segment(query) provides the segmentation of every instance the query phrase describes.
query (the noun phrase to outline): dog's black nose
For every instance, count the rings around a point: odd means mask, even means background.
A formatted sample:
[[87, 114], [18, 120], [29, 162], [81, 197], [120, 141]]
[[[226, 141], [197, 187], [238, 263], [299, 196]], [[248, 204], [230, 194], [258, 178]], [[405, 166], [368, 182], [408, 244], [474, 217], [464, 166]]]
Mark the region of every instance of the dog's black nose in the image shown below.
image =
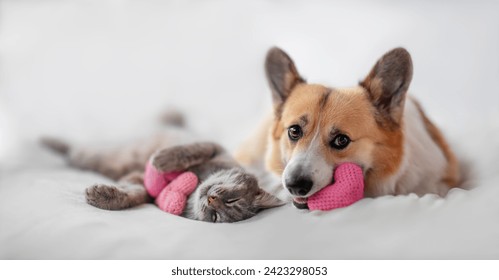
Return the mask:
[[313, 185], [313, 181], [310, 178], [306, 177], [298, 177], [298, 178], [292, 181], [286, 182], [287, 189], [289, 190], [291, 194], [299, 196], [303, 196], [307, 194], [311, 189]]

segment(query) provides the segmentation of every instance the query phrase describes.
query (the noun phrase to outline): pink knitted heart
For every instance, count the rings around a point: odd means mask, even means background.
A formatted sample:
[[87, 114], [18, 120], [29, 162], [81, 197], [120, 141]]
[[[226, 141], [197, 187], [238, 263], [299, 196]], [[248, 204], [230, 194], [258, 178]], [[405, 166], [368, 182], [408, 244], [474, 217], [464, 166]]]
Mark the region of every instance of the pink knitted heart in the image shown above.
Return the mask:
[[198, 179], [196, 175], [192, 172], [185, 172], [176, 177], [173, 181], [172, 180], [168, 186], [169, 191], [181, 193], [182, 195], [189, 196], [196, 188], [198, 183]]
[[147, 162], [144, 175], [144, 185], [149, 195], [153, 197], [157, 197], [162, 190], [174, 179], [183, 173], [180, 171], [176, 171], [164, 173], [159, 171], [153, 166], [151, 162]]
[[308, 198], [308, 206], [310, 210], [320, 210], [325, 211], [348, 206], [363, 198], [364, 194], [364, 181], [362, 169], [358, 165], [351, 163], [343, 163], [338, 166], [334, 172], [334, 177], [335, 183], [327, 186], [318, 192]]
[[155, 204], [163, 211], [176, 215], [181, 215], [185, 207], [189, 195], [197, 188], [198, 180], [197, 176], [191, 172], [180, 172], [176, 171], [170, 172], [160, 172], [149, 162], [148, 162], [145, 169], [144, 180], [144, 185], [149, 195], [155, 199]]
[[155, 204], [162, 210], [169, 213], [176, 215], [181, 215], [185, 207], [187, 200], [188, 196], [196, 189], [198, 182], [198, 178], [194, 173], [190, 172], [184, 172], [176, 178], [169, 184], [167, 188], [164, 188], [156, 199]]

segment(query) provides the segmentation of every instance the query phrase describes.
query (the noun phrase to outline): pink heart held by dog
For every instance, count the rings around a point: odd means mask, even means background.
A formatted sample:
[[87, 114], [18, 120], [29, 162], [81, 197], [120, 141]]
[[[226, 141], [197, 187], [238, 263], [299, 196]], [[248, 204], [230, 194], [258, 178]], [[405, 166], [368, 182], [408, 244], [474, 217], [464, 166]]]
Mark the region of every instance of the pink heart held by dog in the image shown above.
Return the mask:
[[351, 163], [344, 163], [339, 165], [334, 172], [334, 177], [335, 183], [332, 184], [325, 187], [321, 190], [308, 198], [308, 208], [311, 210], [320, 210], [325, 211], [348, 206], [358, 201], [364, 197], [364, 179], [362, 170], [358, 165]]

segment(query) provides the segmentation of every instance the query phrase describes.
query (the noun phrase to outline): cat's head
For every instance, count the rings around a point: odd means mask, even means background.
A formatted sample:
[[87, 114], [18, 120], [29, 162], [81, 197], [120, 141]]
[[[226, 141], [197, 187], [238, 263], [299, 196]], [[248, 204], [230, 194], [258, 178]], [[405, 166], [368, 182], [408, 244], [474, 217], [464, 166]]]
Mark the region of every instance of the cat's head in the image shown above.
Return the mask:
[[195, 204], [193, 213], [198, 220], [221, 223], [229, 223], [244, 220], [253, 217], [261, 210], [278, 206], [283, 205], [282, 201], [260, 188], [256, 177], [239, 168], [219, 171], [213, 174], [201, 183], [194, 194]]

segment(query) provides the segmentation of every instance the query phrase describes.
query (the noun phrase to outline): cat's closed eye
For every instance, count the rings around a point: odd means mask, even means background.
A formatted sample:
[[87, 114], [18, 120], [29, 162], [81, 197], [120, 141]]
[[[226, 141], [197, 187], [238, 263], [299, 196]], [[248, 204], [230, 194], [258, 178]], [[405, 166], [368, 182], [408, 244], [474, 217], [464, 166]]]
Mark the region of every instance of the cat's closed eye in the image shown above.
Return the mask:
[[229, 199], [225, 201], [225, 204], [228, 205], [232, 204], [236, 202], [242, 198], [231, 198], [233, 199]]
[[212, 222], [215, 223], [216, 223], [218, 218], [218, 214], [215, 210], [212, 214], [212, 215], [211, 219], [212, 217]]
[[190, 202], [193, 206], [188, 214], [193, 215], [193, 218], [214, 223], [229, 223], [241, 221], [253, 217], [261, 210], [282, 205], [283, 203], [272, 195], [263, 190], [258, 187], [257, 180], [253, 175], [244, 173], [241, 169], [234, 168], [229, 170], [222, 170], [216, 173], [212, 174], [199, 185], [196, 194]]

